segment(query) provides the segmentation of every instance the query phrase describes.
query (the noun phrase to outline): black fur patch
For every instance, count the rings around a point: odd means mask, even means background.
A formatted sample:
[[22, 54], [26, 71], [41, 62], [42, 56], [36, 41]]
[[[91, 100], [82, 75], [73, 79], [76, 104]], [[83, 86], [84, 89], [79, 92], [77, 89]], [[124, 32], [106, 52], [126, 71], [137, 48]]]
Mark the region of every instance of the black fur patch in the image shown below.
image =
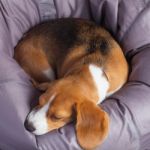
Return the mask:
[[96, 48], [97, 48], [97, 44], [96, 40], [91, 40], [89, 44], [89, 46], [87, 50], [90, 54], [91, 53], [95, 52]]
[[87, 50], [89, 53], [92, 53], [96, 51], [97, 50], [99, 50], [103, 55], [107, 54], [107, 53], [109, 50], [109, 44], [107, 40], [103, 38], [96, 38], [94, 39], [89, 42], [89, 46]]
[[62, 20], [60, 19], [57, 23], [56, 21], [54, 27], [53, 25], [53, 30], [52, 32], [54, 39], [55, 37], [59, 46], [63, 51], [63, 49], [65, 50], [70, 48], [74, 46], [77, 41], [78, 30], [79, 30], [76, 24], [76, 22], [71, 19], [67, 19], [63, 20], [62, 18]]
[[101, 53], [105, 55], [105, 53], [106, 55], [109, 50], [109, 44], [107, 40], [103, 38], [102, 38], [99, 44], [99, 48]]
[[58, 19], [50, 20], [46, 22], [40, 24], [33, 28], [35, 36], [36, 35], [44, 35], [43, 38], [45, 42], [44, 44], [47, 46], [45, 46], [46, 48], [44, 49], [48, 50], [50, 45], [48, 44], [52, 41], [56, 48], [59, 49], [60, 53], [66, 52], [66, 50], [68, 50], [76, 44], [78, 40], [77, 37], [78, 39], [79, 26], [77, 20], [69, 18], [63, 19], [65, 18], [60, 18], [62, 19]]

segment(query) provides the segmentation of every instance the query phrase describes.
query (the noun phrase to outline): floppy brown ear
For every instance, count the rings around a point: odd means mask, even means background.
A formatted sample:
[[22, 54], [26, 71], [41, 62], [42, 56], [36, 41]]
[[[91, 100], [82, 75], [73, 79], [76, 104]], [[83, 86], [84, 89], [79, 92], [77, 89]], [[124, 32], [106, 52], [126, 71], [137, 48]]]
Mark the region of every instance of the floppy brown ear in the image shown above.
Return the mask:
[[90, 101], [86, 101], [76, 105], [77, 109], [76, 107], [77, 115], [77, 121], [76, 126], [77, 138], [78, 142], [83, 149], [90, 150], [96, 148], [96, 146], [97, 146], [102, 143], [108, 134], [109, 128], [109, 118], [106, 112], [105, 112], [98, 106], [92, 102]]

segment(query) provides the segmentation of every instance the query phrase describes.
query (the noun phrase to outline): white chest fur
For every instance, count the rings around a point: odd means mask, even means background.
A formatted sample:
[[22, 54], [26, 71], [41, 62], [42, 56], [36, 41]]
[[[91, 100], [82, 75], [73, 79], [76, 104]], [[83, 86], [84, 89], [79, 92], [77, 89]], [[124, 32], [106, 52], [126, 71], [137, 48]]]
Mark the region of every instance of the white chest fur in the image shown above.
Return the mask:
[[99, 100], [97, 103], [98, 104], [102, 102], [105, 98], [107, 94], [107, 92], [109, 88], [109, 83], [104, 74], [102, 68], [96, 66], [92, 64], [90, 66], [89, 64], [89, 69], [91, 74], [96, 87], [98, 92]]

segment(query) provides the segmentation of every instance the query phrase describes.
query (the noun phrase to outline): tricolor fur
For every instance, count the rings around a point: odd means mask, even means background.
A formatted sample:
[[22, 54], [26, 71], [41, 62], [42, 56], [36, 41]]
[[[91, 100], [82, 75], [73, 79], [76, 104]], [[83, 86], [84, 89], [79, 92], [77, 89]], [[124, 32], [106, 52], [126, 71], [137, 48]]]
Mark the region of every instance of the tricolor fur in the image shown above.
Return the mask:
[[107, 113], [99, 106], [96, 105], [102, 102], [107, 96], [116, 91], [119, 90], [126, 81], [128, 72], [128, 68], [126, 60], [119, 45], [117, 43], [106, 30], [89, 21], [81, 19], [56, 19], [38, 25], [29, 30], [19, 43], [15, 49], [15, 58], [21, 66], [31, 77], [37, 87], [44, 91], [39, 100], [39, 104], [29, 114], [26, 120], [26, 128], [33, 133], [38, 135], [46, 133], [54, 129], [57, 129], [74, 120], [76, 120], [76, 131], [78, 143], [85, 149], [94, 149], [98, 144], [102, 143], [107, 136], [109, 131], [109, 118]]

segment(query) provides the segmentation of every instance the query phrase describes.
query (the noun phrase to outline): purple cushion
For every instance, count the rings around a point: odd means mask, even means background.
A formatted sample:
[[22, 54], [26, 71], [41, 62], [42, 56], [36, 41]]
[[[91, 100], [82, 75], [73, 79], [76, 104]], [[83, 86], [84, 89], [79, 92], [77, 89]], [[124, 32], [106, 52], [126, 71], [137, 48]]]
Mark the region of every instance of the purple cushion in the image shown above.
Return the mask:
[[58, 130], [53, 131], [45, 135], [35, 137], [24, 128], [24, 121], [31, 108], [37, 101], [40, 94], [37, 90], [33, 88], [29, 80], [30, 78], [16, 62], [13, 58], [14, 48], [18, 41], [29, 28], [40, 22], [50, 18], [65, 17], [79, 17], [93, 19], [98, 23], [103, 24], [120, 42], [129, 61], [130, 69], [129, 81], [121, 90], [103, 102], [102, 106], [109, 114], [111, 121], [109, 136], [101, 146], [96, 149], [102, 150], [125, 150], [142, 150], [149, 149], [150, 145], [150, 119], [149, 115], [150, 105], [150, 64], [149, 66], [150, 50], [149, 44], [150, 42], [150, 24], [149, 20], [150, 16], [149, 1], [127, 0], [117, 1], [103, 0], [89, 0], [89, 2], [85, 0], [58, 0], [1, 0], [0, 3], [0, 79], [0, 149], [5, 150], [62, 150], [79, 150], [81, 149], [76, 140], [74, 125], [70, 124]]

